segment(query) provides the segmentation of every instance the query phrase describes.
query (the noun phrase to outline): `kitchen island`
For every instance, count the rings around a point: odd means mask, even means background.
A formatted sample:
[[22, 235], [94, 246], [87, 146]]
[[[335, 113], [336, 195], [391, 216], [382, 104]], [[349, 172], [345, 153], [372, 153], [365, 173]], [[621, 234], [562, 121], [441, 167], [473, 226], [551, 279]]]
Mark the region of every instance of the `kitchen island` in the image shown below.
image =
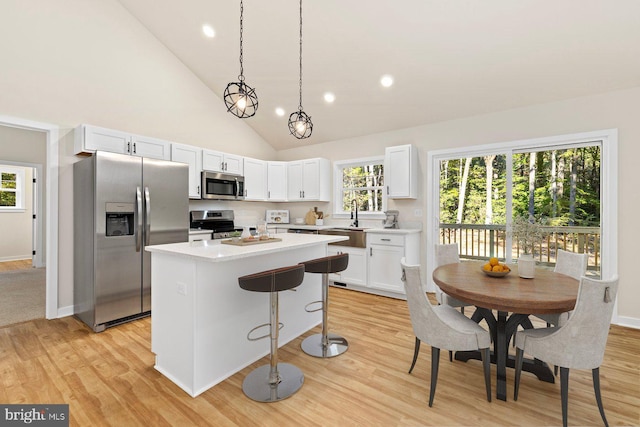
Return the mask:
[[[238, 277], [267, 270], [296, 264], [303, 261], [326, 256], [328, 243], [344, 240], [344, 236], [294, 234], [278, 234], [279, 241], [241, 246], [222, 244], [220, 240], [208, 240], [145, 247], [152, 255], [151, 351], [156, 355], [155, 368], [194, 398], [198, 395], [269, 353], [269, 340], [249, 341], [246, 336], [253, 327], [269, 322], [269, 293], [247, 292], [238, 286]], [[307, 303], [321, 299], [321, 275], [306, 274], [303, 283], [292, 291], [279, 292], [279, 321], [284, 324], [279, 336], [279, 346], [285, 344], [321, 323], [321, 312], [309, 313], [304, 310]], [[268, 325], [252, 334], [252, 336], [268, 334]]]

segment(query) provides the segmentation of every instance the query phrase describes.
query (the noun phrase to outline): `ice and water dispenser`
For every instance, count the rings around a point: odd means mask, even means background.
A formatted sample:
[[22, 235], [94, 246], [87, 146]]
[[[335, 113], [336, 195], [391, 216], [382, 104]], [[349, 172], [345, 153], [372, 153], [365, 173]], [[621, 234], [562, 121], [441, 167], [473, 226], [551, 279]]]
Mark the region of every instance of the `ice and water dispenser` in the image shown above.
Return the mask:
[[127, 235], [134, 235], [134, 203], [107, 203], [106, 205], [106, 210], [105, 214], [106, 218], [106, 237], [122, 236]]

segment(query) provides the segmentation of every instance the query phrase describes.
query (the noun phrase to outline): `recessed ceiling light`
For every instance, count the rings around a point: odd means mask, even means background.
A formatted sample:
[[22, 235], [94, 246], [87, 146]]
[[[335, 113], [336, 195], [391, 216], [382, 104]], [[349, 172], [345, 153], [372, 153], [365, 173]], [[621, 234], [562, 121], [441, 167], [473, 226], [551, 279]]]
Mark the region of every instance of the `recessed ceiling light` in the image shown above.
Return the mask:
[[328, 103], [333, 103], [335, 100], [335, 96], [334, 94], [330, 92], [326, 92], [324, 95], [324, 100]]
[[275, 109], [275, 113], [279, 116], [281, 116], [281, 117], [285, 115], [285, 110], [282, 108], [279, 107]]
[[384, 87], [388, 87], [392, 86], [393, 82], [393, 77], [389, 75], [385, 75], [381, 78], [380, 82]]
[[209, 24], [204, 24], [202, 27], [203, 32], [207, 37], [212, 38], [215, 36], [215, 32], [212, 26], [208, 25]]

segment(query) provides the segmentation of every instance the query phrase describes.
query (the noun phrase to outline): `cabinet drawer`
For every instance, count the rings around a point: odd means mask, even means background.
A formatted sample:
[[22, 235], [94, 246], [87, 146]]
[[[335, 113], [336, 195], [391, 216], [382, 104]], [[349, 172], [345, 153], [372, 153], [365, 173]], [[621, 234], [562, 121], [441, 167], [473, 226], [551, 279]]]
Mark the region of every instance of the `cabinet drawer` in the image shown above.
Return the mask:
[[403, 235], [383, 234], [367, 233], [367, 242], [371, 244], [375, 244], [397, 246], [404, 246], [405, 239]]

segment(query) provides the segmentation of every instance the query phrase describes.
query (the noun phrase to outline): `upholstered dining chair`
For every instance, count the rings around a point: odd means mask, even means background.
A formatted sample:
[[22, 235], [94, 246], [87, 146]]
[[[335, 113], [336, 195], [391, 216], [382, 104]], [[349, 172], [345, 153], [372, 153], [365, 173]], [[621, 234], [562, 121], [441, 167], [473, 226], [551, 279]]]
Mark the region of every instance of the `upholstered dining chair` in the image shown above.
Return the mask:
[[[556, 264], [554, 271], [574, 278], [578, 280], [586, 273], [588, 258], [588, 254], [573, 253], [559, 249], [557, 253]], [[566, 313], [542, 314], [532, 314], [542, 320], [543, 320], [547, 323], [547, 327], [552, 326], [561, 326], [566, 322], [571, 312], [564, 312]]]
[[490, 357], [490, 333], [449, 305], [431, 305], [422, 287], [419, 265], [407, 265], [404, 258], [401, 259], [402, 277], [406, 293], [410, 316], [415, 336], [415, 347], [413, 360], [409, 373], [414, 369], [421, 341], [425, 342], [432, 347], [429, 407], [432, 406], [436, 389], [439, 363], [440, 349], [444, 348], [449, 350], [462, 351], [479, 350], [481, 354], [484, 372], [487, 400], [491, 402]]
[[[456, 263], [460, 263], [458, 248], [458, 244], [435, 244], [436, 267], [443, 265]], [[461, 312], [464, 312], [464, 307], [471, 305], [450, 296], [445, 293], [436, 285], [436, 298], [439, 304], [448, 305], [452, 307], [461, 308]]]
[[595, 394], [599, 411], [605, 426], [608, 426], [602, 403], [599, 376], [599, 367], [602, 363], [613, 309], [618, 287], [618, 276], [608, 280], [598, 280], [581, 277], [576, 304], [571, 316], [561, 327], [530, 329], [519, 331], [516, 340], [516, 352], [514, 394], [514, 400], [517, 400], [523, 361], [523, 352], [536, 358], [560, 367], [562, 417], [564, 426], [567, 426], [568, 390], [569, 369], [591, 369]]

